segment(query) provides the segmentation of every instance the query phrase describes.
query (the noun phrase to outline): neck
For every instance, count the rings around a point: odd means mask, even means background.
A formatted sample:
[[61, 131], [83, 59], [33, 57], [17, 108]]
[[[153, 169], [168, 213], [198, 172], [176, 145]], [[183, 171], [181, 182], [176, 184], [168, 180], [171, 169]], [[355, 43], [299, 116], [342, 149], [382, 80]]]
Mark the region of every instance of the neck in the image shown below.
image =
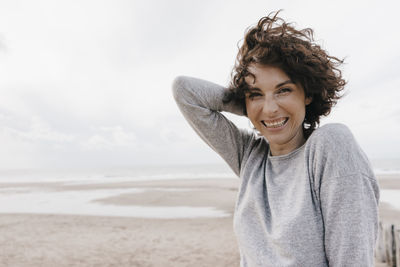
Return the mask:
[[288, 154], [298, 148], [302, 146], [306, 141], [303, 134], [299, 135], [301, 136], [295, 136], [289, 143], [281, 145], [279, 144], [270, 144], [270, 152], [272, 156], [279, 156]]

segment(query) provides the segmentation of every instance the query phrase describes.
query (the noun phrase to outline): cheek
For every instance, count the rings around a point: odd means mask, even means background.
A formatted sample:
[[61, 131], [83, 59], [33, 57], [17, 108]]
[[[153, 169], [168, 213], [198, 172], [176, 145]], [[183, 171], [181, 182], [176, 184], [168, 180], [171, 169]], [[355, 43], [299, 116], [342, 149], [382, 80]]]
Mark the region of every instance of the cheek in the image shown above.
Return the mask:
[[297, 105], [297, 108], [293, 110], [292, 114], [293, 113], [296, 114], [297, 118], [302, 121], [305, 117], [305, 113], [306, 107], [305, 105]]
[[257, 117], [258, 119], [259, 111], [259, 107], [253, 103], [254, 104], [246, 105], [247, 116], [249, 120], [250, 120], [253, 125], [253, 126], [257, 128], [259, 123]]
[[255, 107], [254, 103], [250, 102], [251, 101], [246, 101], [246, 109], [247, 115], [249, 119], [253, 119], [251, 118], [254, 117], [255, 111]]

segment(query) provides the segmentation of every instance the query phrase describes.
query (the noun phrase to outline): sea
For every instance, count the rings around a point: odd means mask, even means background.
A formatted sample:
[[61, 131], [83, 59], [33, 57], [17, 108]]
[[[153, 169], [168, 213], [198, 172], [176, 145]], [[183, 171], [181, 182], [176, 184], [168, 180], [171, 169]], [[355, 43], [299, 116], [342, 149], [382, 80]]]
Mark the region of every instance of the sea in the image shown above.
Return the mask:
[[[110, 198], [126, 194], [135, 194], [153, 191], [166, 192], [188, 190], [196, 190], [196, 188], [176, 188], [172, 187], [164, 188], [129, 188], [99, 186], [91, 187], [89, 185], [110, 184], [139, 181], [186, 179], [234, 179], [238, 178], [226, 164], [203, 164], [201, 165], [193, 165], [145, 166], [83, 169], [60, 169], [0, 170], [0, 214], [49, 214], [72, 215], [129, 217], [161, 219], [198, 218], [205, 217], [212, 218], [233, 216], [227, 211], [208, 206], [200, 207], [192, 207], [184, 204], [177, 206], [143, 206], [102, 204], [101, 199]], [[371, 162], [377, 177], [389, 176], [393, 179], [398, 179], [400, 184], [400, 159], [376, 159]], [[381, 200], [395, 208], [400, 210], [400, 190], [383, 189], [381, 193]], [[54, 186], [45, 186], [53, 184], [62, 185], [63, 190], [54, 190]], [[86, 185], [83, 187], [76, 187], [80, 185]]]

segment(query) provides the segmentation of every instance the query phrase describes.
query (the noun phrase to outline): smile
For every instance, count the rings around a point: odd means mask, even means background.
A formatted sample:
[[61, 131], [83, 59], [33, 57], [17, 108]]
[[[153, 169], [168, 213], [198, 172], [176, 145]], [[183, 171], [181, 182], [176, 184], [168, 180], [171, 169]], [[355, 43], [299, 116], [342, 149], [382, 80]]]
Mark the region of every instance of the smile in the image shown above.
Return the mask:
[[288, 120], [288, 118], [280, 118], [280, 119], [268, 121], [262, 120], [264, 121], [261, 121], [264, 126], [268, 128], [277, 128], [282, 126], [285, 125]]

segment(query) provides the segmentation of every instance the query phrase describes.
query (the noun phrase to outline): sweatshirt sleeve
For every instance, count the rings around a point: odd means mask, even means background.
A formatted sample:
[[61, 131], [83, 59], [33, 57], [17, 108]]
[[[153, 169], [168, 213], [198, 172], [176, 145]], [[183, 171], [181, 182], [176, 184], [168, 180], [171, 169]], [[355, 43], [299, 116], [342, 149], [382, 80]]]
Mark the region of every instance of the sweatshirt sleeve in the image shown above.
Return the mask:
[[244, 129], [240, 129], [223, 115], [222, 111], [230, 112], [239, 115], [243, 115], [241, 108], [231, 102], [227, 104], [223, 103], [223, 99], [227, 90], [226, 88], [204, 80], [183, 76], [179, 76], [174, 80], [172, 88], [174, 97], [184, 117], [199, 136], [215, 151], [227, 162], [236, 175], [240, 176], [240, 170], [247, 144], [251, 138], [252, 134]]
[[313, 159], [316, 188], [319, 199], [324, 226], [324, 242], [326, 255], [330, 266], [374, 266], [374, 251], [378, 228], [378, 213], [379, 191], [378, 185], [368, 160], [349, 130], [343, 125], [338, 124], [327, 127], [318, 133], [319, 137], [316, 141], [314, 155], [318, 155]]
[[326, 254], [328, 258], [329, 266], [374, 266], [374, 249], [377, 236], [378, 219], [377, 194], [377, 185], [373, 178], [359, 172], [343, 177], [331, 177], [321, 184], [321, 205], [325, 228], [325, 236], [324, 240], [325, 244]]

